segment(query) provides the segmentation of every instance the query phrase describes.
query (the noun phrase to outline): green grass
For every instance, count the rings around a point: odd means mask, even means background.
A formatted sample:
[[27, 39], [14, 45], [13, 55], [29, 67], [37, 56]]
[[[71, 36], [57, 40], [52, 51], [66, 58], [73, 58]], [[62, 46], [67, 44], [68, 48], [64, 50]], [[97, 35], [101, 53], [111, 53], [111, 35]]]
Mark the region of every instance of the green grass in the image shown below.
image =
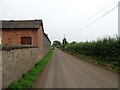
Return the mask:
[[65, 51], [65, 52], [75, 56], [80, 57], [80, 59], [85, 60], [91, 63], [96, 64], [102, 66], [107, 69], [109, 70], [117, 73], [118, 72], [120, 72], [120, 67], [118, 65], [110, 64], [112, 63], [108, 64], [110, 63], [105, 61], [104, 63], [104, 61], [94, 57], [90, 56], [88, 56], [81, 54], [77, 55], [79, 54], [75, 54], [71, 52], [67, 51]]
[[40, 74], [45, 66], [52, 55], [52, 51], [50, 51], [46, 54], [47, 55], [43, 57], [40, 61], [36, 63], [34, 67], [26, 73], [22, 75], [22, 77], [16, 81], [11, 83], [8, 87], [8, 89], [13, 90], [17, 90], [15, 89], [20, 90], [24, 90], [24, 89], [32, 87], [33, 82], [36, 80], [37, 80], [38, 75]]

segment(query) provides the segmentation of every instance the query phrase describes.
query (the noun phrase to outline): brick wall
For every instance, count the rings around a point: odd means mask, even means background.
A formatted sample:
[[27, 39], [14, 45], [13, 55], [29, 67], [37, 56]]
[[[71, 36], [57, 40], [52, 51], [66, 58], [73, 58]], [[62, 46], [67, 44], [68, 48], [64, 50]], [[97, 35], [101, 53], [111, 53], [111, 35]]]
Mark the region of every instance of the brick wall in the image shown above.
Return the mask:
[[3, 29], [2, 32], [2, 44], [17, 44], [17, 45], [21, 44], [21, 37], [27, 36], [32, 37], [32, 45], [37, 45], [37, 30], [33, 29]]
[[44, 41], [44, 33], [42, 29], [42, 26], [40, 26], [40, 28], [38, 30], [38, 54], [40, 55], [37, 55], [43, 57], [44, 55], [44, 45], [43, 45], [44, 43], [43, 39]]
[[25, 49], [16, 49], [8, 51], [7, 50], [3, 50], [2, 53], [2, 77], [3, 75], [2, 80], [2, 87], [5, 88], [12, 82], [15, 80], [16, 80], [21, 77], [21, 75], [31, 69], [38, 60], [36, 56], [38, 51], [36, 50], [39, 48], [29, 48]]

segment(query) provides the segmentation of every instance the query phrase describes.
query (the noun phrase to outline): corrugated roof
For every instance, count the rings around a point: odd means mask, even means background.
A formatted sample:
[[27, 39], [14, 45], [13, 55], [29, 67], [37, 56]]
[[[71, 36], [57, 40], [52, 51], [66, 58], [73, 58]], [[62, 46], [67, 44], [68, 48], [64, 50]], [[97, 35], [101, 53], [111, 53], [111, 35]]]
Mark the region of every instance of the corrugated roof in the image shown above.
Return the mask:
[[5, 28], [12, 28], [10, 29], [15, 28], [19, 28], [17, 29], [22, 28], [40, 28], [38, 27], [42, 26], [42, 20], [11, 20], [9, 21], [1, 20], [2, 22], [2, 26], [3, 30]]

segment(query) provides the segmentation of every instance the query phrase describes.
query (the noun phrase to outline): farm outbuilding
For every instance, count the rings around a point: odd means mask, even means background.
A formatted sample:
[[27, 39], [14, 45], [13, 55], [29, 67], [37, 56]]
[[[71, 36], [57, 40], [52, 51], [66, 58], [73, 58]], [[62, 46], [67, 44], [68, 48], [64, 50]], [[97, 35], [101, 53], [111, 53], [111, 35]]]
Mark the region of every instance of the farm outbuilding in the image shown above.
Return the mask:
[[42, 56], [46, 54], [46, 52], [48, 52], [51, 47], [51, 43], [50, 39], [49, 39], [47, 34], [44, 33], [43, 23], [42, 20], [12, 20], [8, 21], [4, 20], [2, 22], [2, 44], [4, 45], [8, 44], [9, 45], [31, 45], [38, 46], [38, 50], [40, 55]]

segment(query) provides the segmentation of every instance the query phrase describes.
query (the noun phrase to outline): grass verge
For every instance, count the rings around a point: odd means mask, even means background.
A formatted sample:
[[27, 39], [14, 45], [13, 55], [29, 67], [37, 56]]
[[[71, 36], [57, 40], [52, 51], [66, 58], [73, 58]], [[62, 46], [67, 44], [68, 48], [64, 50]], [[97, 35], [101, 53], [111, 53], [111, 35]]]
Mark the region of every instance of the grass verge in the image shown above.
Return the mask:
[[32, 87], [33, 81], [35, 81], [40, 73], [41, 73], [43, 69], [52, 55], [52, 51], [49, 51], [41, 60], [37, 62], [33, 68], [26, 73], [22, 75], [22, 77], [16, 81], [11, 83], [8, 87], [8, 89], [13, 90], [17, 90], [15, 89], [20, 90], [21, 90]]
[[99, 58], [91, 57], [93, 56], [88, 56], [81, 54], [76, 54], [72, 52], [67, 51], [63, 51], [70, 54], [74, 56], [78, 56], [77, 57], [87, 61], [93, 64], [99, 65], [103, 67], [104, 68], [117, 73], [120, 72], [120, 67], [117, 65], [115, 65], [111, 63], [101, 61]]

